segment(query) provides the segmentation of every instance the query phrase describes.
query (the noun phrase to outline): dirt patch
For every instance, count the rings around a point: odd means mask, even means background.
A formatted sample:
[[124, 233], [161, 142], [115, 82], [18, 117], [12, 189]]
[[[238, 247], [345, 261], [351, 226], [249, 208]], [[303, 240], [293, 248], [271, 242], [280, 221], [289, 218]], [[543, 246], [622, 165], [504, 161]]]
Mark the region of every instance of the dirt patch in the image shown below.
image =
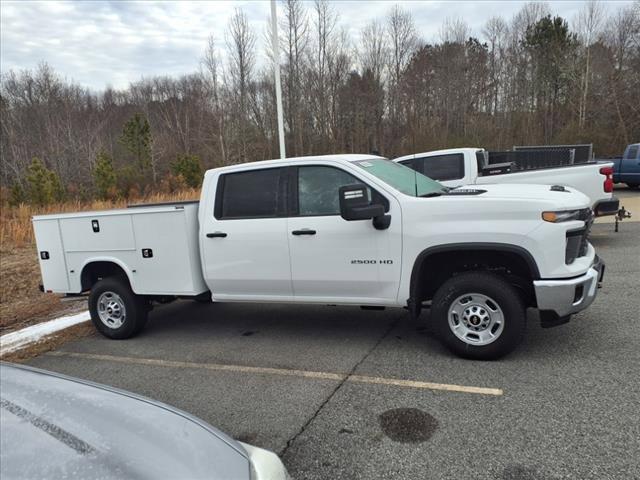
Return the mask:
[[82, 301], [65, 303], [61, 301], [58, 295], [41, 293], [39, 289], [41, 278], [35, 246], [30, 245], [25, 247], [3, 248], [0, 252], [0, 334], [5, 334], [12, 331], [50, 319], [56, 316], [74, 313], [86, 309], [86, 303]]
[[49, 351], [54, 350], [66, 342], [96, 334], [95, 328], [91, 322], [86, 322], [66, 329], [56, 334], [45, 338], [41, 341], [28, 346], [18, 351], [10, 353], [0, 356], [0, 360], [19, 363]]

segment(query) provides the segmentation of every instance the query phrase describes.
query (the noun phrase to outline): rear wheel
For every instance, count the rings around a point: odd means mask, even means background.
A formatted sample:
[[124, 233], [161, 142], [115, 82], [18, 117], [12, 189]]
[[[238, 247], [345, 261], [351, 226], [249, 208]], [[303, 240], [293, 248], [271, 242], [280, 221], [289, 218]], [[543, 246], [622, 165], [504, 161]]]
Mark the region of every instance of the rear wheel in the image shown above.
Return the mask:
[[516, 288], [497, 275], [481, 272], [469, 272], [455, 276], [444, 283], [433, 297], [431, 315], [440, 338], [445, 345], [454, 353], [465, 358], [488, 360], [497, 359], [511, 352], [522, 340], [526, 325], [526, 310], [522, 299]]
[[108, 277], [98, 281], [93, 287], [89, 296], [89, 308], [92, 321], [97, 330], [105, 336], [112, 339], [125, 339], [134, 336], [144, 328], [149, 310], [147, 302], [133, 292], [126, 278], [118, 277]]

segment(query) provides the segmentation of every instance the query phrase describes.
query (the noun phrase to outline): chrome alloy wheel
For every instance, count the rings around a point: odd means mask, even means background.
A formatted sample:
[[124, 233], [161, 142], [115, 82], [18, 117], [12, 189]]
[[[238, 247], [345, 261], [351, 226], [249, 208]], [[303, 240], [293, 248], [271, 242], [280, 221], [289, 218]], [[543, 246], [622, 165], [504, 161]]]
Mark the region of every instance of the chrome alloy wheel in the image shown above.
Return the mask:
[[451, 330], [457, 338], [470, 345], [487, 345], [495, 341], [503, 333], [505, 319], [499, 304], [486, 295], [477, 293], [470, 293], [461, 296], [453, 301], [448, 311], [448, 323]]
[[116, 329], [122, 326], [126, 318], [126, 310], [124, 302], [120, 296], [114, 292], [106, 291], [99, 296], [97, 303], [97, 310], [99, 317], [103, 324], [112, 329]]

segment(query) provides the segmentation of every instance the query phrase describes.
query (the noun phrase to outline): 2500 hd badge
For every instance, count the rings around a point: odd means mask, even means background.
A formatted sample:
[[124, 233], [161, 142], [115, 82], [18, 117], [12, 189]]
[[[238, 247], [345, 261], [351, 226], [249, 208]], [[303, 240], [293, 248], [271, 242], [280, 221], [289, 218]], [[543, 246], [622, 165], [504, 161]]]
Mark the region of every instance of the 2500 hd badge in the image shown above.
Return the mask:
[[373, 259], [369, 260], [353, 259], [352, 261], [351, 259], [351, 264], [384, 264], [388, 265], [393, 264], [393, 260], [389, 259], [385, 260], [377, 260]]

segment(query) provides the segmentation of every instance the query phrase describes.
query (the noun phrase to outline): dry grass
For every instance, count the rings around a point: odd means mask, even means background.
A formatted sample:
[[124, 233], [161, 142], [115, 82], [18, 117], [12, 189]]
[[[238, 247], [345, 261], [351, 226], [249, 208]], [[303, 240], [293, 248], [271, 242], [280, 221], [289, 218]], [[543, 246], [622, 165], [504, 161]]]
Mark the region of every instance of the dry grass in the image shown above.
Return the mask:
[[169, 194], [154, 194], [132, 200], [80, 202], [74, 201], [42, 207], [23, 205], [11, 208], [5, 201], [0, 211], [0, 330], [1, 334], [48, 319], [55, 315], [70, 313], [86, 307], [85, 302], [62, 303], [57, 295], [41, 293], [38, 289], [41, 279], [31, 221], [31, 217], [35, 215], [119, 208], [123, 208], [132, 203], [150, 203], [199, 199], [199, 190], [185, 190]]
[[159, 193], [128, 200], [105, 201], [97, 200], [87, 202], [76, 200], [41, 207], [23, 204], [13, 208], [4, 201], [0, 213], [0, 240], [3, 250], [13, 247], [20, 247], [31, 244], [34, 242], [31, 220], [32, 216], [37, 215], [51, 214], [68, 212], [91, 211], [118, 208], [125, 208], [128, 204], [141, 203], [153, 203], [170, 201], [197, 200], [199, 196], [199, 190], [192, 189], [171, 193]]

